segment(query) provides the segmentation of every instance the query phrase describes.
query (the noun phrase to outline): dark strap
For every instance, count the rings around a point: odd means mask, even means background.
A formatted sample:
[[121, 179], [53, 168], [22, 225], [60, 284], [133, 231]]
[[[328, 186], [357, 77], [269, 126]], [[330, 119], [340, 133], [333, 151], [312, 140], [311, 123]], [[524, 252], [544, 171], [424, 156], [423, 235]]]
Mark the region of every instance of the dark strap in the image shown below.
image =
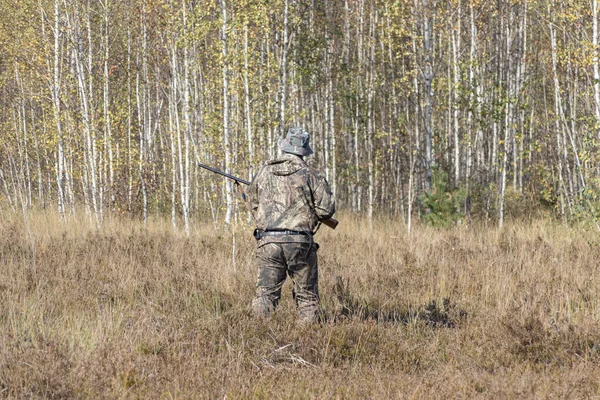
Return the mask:
[[312, 232], [306, 232], [290, 230], [269, 230], [265, 231], [256, 229], [258, 230], [255, 230], [254, 235], [257, 240], [263, 238], [261, 237], [269, 236], [292, 235], [297, 235], [312, 236]]

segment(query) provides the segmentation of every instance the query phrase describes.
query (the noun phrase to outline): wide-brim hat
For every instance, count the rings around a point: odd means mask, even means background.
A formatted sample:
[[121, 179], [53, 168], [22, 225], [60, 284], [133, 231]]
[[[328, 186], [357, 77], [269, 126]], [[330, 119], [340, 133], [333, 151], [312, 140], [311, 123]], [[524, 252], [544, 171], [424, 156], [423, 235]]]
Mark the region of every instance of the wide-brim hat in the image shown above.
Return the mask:
[[286, 153], [291, 153], [300, 156], [308, 156], [314, 153], [309, 144], [310, 138], [309, 133], [302, 128], [297, 127], [293, 127], [288, 130], [286, 137], [279, 142], [279, 146], [282, 151]]

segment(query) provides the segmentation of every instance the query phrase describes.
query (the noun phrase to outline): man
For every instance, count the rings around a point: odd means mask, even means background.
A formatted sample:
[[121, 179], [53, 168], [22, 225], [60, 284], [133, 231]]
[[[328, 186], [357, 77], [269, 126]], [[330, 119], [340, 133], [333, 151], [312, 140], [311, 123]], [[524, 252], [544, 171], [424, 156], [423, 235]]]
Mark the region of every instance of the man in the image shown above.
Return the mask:
[[317, 171], [307, 165], [303, 158], [313, 153], [309, 143], [309, 134], [302, 128], [293, 127], [289, 129], [286, 138], [280, 141], [279, 146], [284, 154], [280, 158], [266, 162], [252, 182], [248, 190], [248, 198], [250, 210], [256, 222], [255, 237], [257, 241], [256, 255], [258, 262], [258, 273], [256, 295], [252, 303], [253, 312], [258, 315], [270, 315], [278, 305], [281, 295], [281, 288], [288, 274], [293, 282], [293, 297], [296, 303], [300, 319], [305, 322], [315, 322], [318, 318], [319, 303], [317, 253], [318, 245], [313, 240], [313, 232], [319, 223], [332, 217], [335, 211], [335, 204], [329, 184]]

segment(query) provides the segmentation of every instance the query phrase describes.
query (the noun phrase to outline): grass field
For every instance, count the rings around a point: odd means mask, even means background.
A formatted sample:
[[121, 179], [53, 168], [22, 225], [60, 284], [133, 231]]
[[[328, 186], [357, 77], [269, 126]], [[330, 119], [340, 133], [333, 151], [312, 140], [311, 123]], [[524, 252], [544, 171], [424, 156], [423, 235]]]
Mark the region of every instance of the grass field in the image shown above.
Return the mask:
[[65, 223], [39, 213], [27, 219], [5, 215], [0, 223], [0, 398], [461, 398], [600, 398], [600, 273], [600, 236], [592, 230], [568, 228], [549, 221], [505, 225], [504, 231], [476, 226], [438, 230], [418, 225], [409, 237], [402, 223], [377, 224], [371, 232], [366, 222], [344, 215], [336, 232], [324, 228], [318, 233], [323, 323], [306, 327], [296, 322], [289, 281], [285, 286], [281, 307], [271, 320], [253, 319], [249, 310], [255, 283], [254, 244], [250, 227], [237, 227], [234, 264], [230, 234], [215, 233], [210, 224], [194, 230], [189, 238], [173, 231], [168, 220], [151, 222], [109, 221], [101, 231], [90, 227], [86, 218], [72, 218]]

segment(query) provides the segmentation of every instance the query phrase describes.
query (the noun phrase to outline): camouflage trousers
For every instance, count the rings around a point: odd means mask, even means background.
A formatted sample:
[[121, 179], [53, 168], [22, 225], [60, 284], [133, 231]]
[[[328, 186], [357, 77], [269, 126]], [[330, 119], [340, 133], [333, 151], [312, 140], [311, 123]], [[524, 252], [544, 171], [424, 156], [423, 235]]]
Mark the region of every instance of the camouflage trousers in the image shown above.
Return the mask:
[[281, 295], [281, 288], [288, 274], [293, 283], [293, 297], [297, 307], [300, 319], [305, 322], [315, 322], [318, 318], [319, 303], [318, 286], [317, 243], [268, 243], [259, 247], [256, 251], [258, 266], [258, 273], [256, 295], [252, 303], [253, 312], [257, 315], [270, 315], [276, 308], [279, 303]]

